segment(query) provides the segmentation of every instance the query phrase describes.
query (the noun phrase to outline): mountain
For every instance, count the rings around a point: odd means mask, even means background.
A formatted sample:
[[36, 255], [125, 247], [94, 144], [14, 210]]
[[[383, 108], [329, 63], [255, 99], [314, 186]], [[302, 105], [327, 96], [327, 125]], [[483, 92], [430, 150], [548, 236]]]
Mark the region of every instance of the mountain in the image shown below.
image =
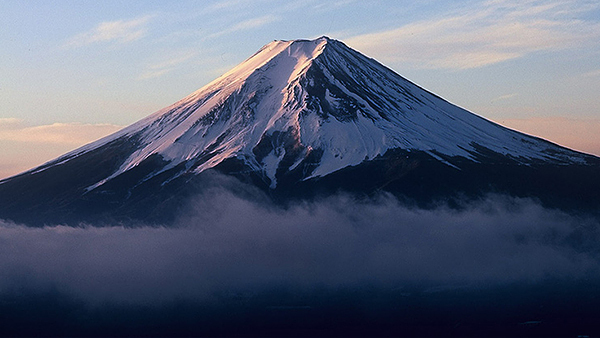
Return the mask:
[[503, 127], [456, 106], [412, 83], [376, 61], [333, 39], [322, 37], [314, 40], [273, 41], [233, 69], [187, 97], [109, 136], [75, 150], [38, 167], [0, 182], [0, 218], [36, 225], [60, 223], [137, 221], [166, 224], [173, 221], [178, 211], [207, 188], [223, 187], [239, 195], [265, 198], [283, 204], [302, 199], [313, 199], [341, 192], [369, 197], [381, 192], [390, 192], [407, 203], [425, 208], [443, 202], [459, 207], [461, 201], [475, 199], [490, 193], [536, 198], [546, 205], [571, 211], [600, 211], [600, 159]]

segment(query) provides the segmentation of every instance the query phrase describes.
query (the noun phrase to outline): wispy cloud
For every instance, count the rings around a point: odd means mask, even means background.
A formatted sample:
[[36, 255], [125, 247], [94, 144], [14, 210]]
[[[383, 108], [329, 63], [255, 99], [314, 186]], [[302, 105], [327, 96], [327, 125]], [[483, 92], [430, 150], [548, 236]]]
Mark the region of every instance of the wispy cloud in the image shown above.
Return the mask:
[[535, 135], [570, 148], [600, 156], [600, 119], [595, 119], [591, 118], [585, 119], [581, 119], [561, 117], [534, 117], [525, 119], [506, 119], [498, 120], [498, 122], [508, 127], [516, 129], [529, 134]]
[[125, 21], [125, 20], [102, 22], [93, 29], [87, 32], [82, 33], [75, 36], [70, 39], [65, 43], [64, 47], [74, 47], [86, 45], [99, 42], [112, 42], [125, 43], [137, 40], [143, 37], [147, 31], [147, 25], [152, 17], [150, 14], [139, 18]]
[[313, 9], [318, 10], [327, 10], [338, 9], [338, 8], [350, 5], [356, 1], [352, 0], [341, 0], [339, 1], [335, 1], [319, 2], [314, 5], [313, 4]]
[[178, 53], [167, 58], [159, 62], [148, 65], [141, 75], [137, 78], [140, 80], [145, 80], [160, 77], [170, 72], [184, 64], [191, 59], [196, 56], [197, 56], [197, 52], [191, 51], [186, 52]]
[[276, 16], [270, 15], [265, 15], [267, 16], [263, 16], [243, 21], [233, 26], [230, 30], [231, 32], [235, 32], [236, 31], [260, 27], [265, 25], [279, 20]]
[[496, 0], [475, 5], [448, 16], [417, 22], [381, 32], [361, 35], [348, 38], [346, 42], [361, 50], [390, 62], [401, 62], [416, 68], [447, 69], [464, 69], [480, 67], [522, 57], [538, 51], [549, 50], [557, 50], [585, 44], [600, 38], [600, 24], [572, 18], [573, 16], [592, 9], [598, 9], [598, 5], [581, 5], [577, 2]]
[[219, 1], [205, 8], [208, 11], [221, 10], [225, 9], [229, 9], [239, 7], [244, 3], [246, 3], [242, 0], [228, 0], [224, 1]]
[[516, 93], [509, 93], [511, 94], [502, 95], [491, 100], [491, 102], [495, 102], [507, 100], [518, 96], [520, 94]]
[[596, 69], [598, 70], [595, 70], [588, 72], [582, 75], [585, 77], [600, 77], [600, 69]]
[[23, 121], [21, 119], [15, 118], [0, 118], [0, 130], [10, 129], [15, 128], [17, 128], [22, 125]]
[[265, 15], [259, 17], [253, 18], [239, 22], [231, 27], [213, 34], [209, 37], [213, 37], [212, 38], [240, 31], [258, 28], [266, 25], [280, 20], [279, 16], [271, 15]]
[[16, 119], [2, 119], [0, 122], [0, 141], [13, 141], [34, 144], [38, 143], [53, 144], [59, 144], [71, 146], [76, 146], [93, 141], [121, 128], [121, 126], [110, 124], [94, 124], [72, 123], [55, 123], [46, 125], [32, 126], [26, 125], [22, 120]]
[[78, 147], [107, 135], [120, 129], [122, 126], [106, 124], [60, 123], [32, 126], [20, 119], [12, 118], [1, 118], [0, 123], [0, 178], [8, 177], [43, 163]]

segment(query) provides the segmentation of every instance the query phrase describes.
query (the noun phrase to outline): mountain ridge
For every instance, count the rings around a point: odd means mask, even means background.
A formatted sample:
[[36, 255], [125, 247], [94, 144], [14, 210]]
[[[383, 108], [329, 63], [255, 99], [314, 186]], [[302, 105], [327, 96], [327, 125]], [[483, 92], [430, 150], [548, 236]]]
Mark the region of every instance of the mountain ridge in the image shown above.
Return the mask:
[[[137, 198], [163, 204], [163, 198], [169, 200], [182, 189], [193, 195], [193, 191], [184, 185], [212, 169], [258, 187], [281, 201], [289, 197], [315, 196], [320, 192], [346, 190], [369, 194], [390, 188], [392, 193], [429, 201], [452, 193], [468, 191], [473, 197], [485, 191], [520, 192], [517, 181], [528, 181], [539, 175], [538, 168], [563, 167], [565, 174], [554, 173], [550, 180], [566, 175], [567, 167], [597, 167], [600, 159], [506, 128], [456, 106], [414, 84], [370, 57], [367, 57], [342, 43], [324, 36], [314, 40], [275, 40], [228, 72], [183, 99], [101, 140], [88, 144], [41, 166], [0, 182], [0, 198], [28, 185], [32, 193], [20, 192], [23, 197], [15, 200], [5, 197], [7, 215], [17, 214], [22, 205], [32, 204], [33, 210], [49, 210], [55, 204], [69, 213], [80, 214], [85, 209], [92, 213], [111, 214], [109, 205], [118, 205], [127, 215], [126, 205]], [[507, 181], [502, 177], [482, 177], [473, 189], [466, 178], [487, 172], [486, 175], [505, 175], [497, 169], [506, 166], [505, 171], [518, 173], [519, 179]], [[437, 181], [439, 177], [454, 177], [462, 186], [440, 181], [439, 187], [421, 183], [426, 189], [404, 181], [409, 176], [418, 181]], [[525, 196], [537, 196], [544, 193], [544, 184], [519, 193]], [[570, 189], [568, 186], [552, 194], [561, 194]], [[33, 195], [47, 196], [50, 202]], [[598, 181], [597, 175], [585, 174]]]
[[[436, 152], [448, 155], [459, 155], [469, 158], [473, 149], [469, 143], [481, 138], [487, 130], [475, 130], [475, 134], [457, 141], [455, 135], [451, 135], [455, 144], [449, 144], [445, 138], [432, 132], [438, 125], [424, 125], [427, 121], [411, 124], [408, 118], [422, 118], [414, 114], [409, 117], [406, 112], [414, 109], [411, 105], [422, 105], [426, 93], [439, 100], [433, 104], [448, 106], [475, 120], [482, 118], [451, 104], [445, 100], [424, 90], [415, 96], [410, 90], [394, 84], [399, 94], [405, 94], [399, 102], [406, 107], [401, 107], [393, 100], [379, 100], [371, 93], [367, 93], [362, 97], [349, 91], [347, 87], [358, 87], [340, 84], [338, 79], [329, 74], [318, 74], [329, 78], [334, 85], [323, 88], [310, 83], [318, 76], [307, 77], [307, 72], [318, 72], [336, 63], [329, 60], [344, 54], [337, 49], [343, 48], [346, 53], [357, 53], [338, 41], [323, 37], [314, 40], [276, 40], [264, 46], [255, 54], [225, 74], [187, 97], [104, 139], [106, 142], [122, 136], [133, 136], [143, 132], [147, 145], [132, 155], [121, 168], [105, 179], [109, 180], [130, 169], [153, 154], [159, 154], [175, 165], [199, 155], [198, 151], [220, 146], [216, 144], [227, 140], [235, 144], [225, 149], [220, 148], [221, 154], [195, 169], [199, 171], [213, 166], [227, 157], [241, 154], [257, 170], [263, 170], [272, 181], [276, 180], [274, 173], [279, 163], [278, 158], [264, 157], [265, 163], [255, 163], [251, 157], [252, 148], [258, 146], [262, 138], [276, 131], [285, 132], [292, 127], [300, 145], [309, 150], [330, 145], [334, 154], [323, 154], [329, 156], [313, 176], [322, 176], [349, 165], [356, 165], [365, 159], [371, 159], [391, 148], [398, 148], [430, 151], [432, 156], [436, 156]], [[320, 124], [323, 129], [332, 124], [330, 116], [341, 122], [350, 122], [361, 119], [356, 125], [359, 132], [346, 131], [333, 136], [340, 138], [346, 135], [363, 136], [362, 140], [368, 139], [372, 144], [351, 144], [352, 137], [346, 137], [340, 146], [333, 137], [329, 140], [315, 139], [314, 124]], [[223, 120], [223, 116], [234, 119], [231, 111], [247, 119], [251, 118], [250, 114], [266, 113], [249, 121], [254, 132], [242, 139], [225, 135], [227, 129], [207, 134], [214, 124]], [[548, 153], [546, 158], [565, 162], [582, 161], [576, 153], [565, 154], [562, 147], [546, 144], [547, 148], [559, 153], [563, 150], [562, 158]], [[248, 95], [237, 99], [242, 102], [236, 108], [234, 103], [229, 112], [219, 112], [219, 106], [235, 93]], [[308, 121], [302, 125], [298, 110], [304, 113], [308, 109], [325, 118]], [[532, 151], [521, 144], [519, 155], [540, 158], [539, 145]], [[272, 106], [265, 109], [255, 98], [266, 87], [276, 87], [259, 101], [266, 101]], [[525, 137], [522, 142], [531, 144], [544, 142], [539, 139], [511, 131], [514, 138]], [[500, 141], [506, 149], [506, 140], [500, 140], [497, 131], [493, 130], [492, 140], [480, 145], [490, 149], [494, 141]], [[92, 149], [103, 142], [99, 141], [62, 156], [62, 158]], [[356, 149], [363, 150], [351, 159], [334, 163], [339, 156], [348, 156]], [[369, 120], [394, 120], [391, 125], [365, 123]], [[422, 89], [397, 75], [397, 82], [404, 81], [404, 85], [418, 90]], [[239, 132], [246, 132], [247, 125], [237, 125], [230, 129]], [[301, 81], [300, 89], [309, 93], [293, 93]], [[325, 56], [328, 62], [324, 65], [317, 58]], [[435, 113], [447, 114], [444, 110], [435, 108]], [[344, 96], [341, 100], [329, 89], [338, 90], [337, 96]], [[502, 127], [484, 119], [489, 126]], [[425, 118], [432, 119], [433, 114], [427, 114]], [[442, 140], [427, 140], [428, 136]], [[494, 151], [502, 152], [502, 148], [498, 147]], [[304, 97], [297, 97], [309, 94], [304, 103]], [[344, 78], [352, 71], [345, 71]], [[378, 67], [388, 69], [377, 62]], [[209, 128], [197, 128], [199, 124]], [[507, 150], [513, 156], [516, 151]], [[328, 49], [335, 53], [325, 54]], [[164, 122], [165, 126], [154, 127]], [[340, 128], [339, 124], [329, 129]], [[203, 132], [202, 137], [198, 137], [198, 132]], [[89, 188], [100, 186], [105, 181]], [[313, 62], [320, 62], [315, 68]], [[288, 107], [294, 104], [292, 112]], [[333, 131], [324, 131], [326, 135]]]

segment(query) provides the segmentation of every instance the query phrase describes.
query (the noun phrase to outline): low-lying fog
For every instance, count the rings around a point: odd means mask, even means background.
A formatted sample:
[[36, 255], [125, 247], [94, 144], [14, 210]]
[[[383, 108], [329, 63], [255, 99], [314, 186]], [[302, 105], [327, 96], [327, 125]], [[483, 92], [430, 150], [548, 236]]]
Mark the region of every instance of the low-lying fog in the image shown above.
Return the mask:
[[421, 210], [404, 207], [391, 197], [385, 196], [375, 202], [359, 203], [343, 195], [295, 206], [285, 210], [240, 199], [227, 192], [214, 189], [199, 197], [180, 217], [176, 227], [96, 227], [92, 225], [73, 227], [58, 225], [35, 229], [3, 221], [0, 225], [0, 294], [55, 291], [84, 301], [153, 304], [180, 299], [207, 299], [221, 292], [242, 292], [283, 286], [306, 290], [313, 288], [351, 288], [366, 285], [387, 289], [400, 288], [407, 284], [422, 283], [441, 286], [491, 286], [517, 282], [536, 282], [551, 278], [581, 279], [598, 276], [600, 261], [597, 220], [545, 209], [533, 201], [493, 195], [460, 211], [442, 207], [432, 210]]

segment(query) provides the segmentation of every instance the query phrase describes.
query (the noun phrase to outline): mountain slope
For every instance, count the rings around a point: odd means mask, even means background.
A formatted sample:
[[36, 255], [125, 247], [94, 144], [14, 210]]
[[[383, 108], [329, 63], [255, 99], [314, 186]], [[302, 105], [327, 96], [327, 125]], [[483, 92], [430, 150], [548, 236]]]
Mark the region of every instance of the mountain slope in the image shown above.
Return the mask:
[[[69, 222], [110, 218], [167, 221], [181, 203], [211, 184], [213, 171], [224, 173], [249, 184], [248, 189], [255, 186], [277, 200], [313, 197], [342, 190], [367, 195], [380, 190], [392, 192], [422, 204], [460, 193], [476, 196], [490, 191], [536, 197], [551, 202], [558, 196], [588, 196], [579, 186], [598, 187], [598, 158], [570, 150], [546, 141], [505, 128], [466, 111], [413, 84], [379, 63], [332, 39], [322, 37], [314, 40], [273, 41], [227, 73], [183, 99], [114, 134], [64, 155], [35, 169], [0, 182], [0, 217], [35, 223], [40, 221]], [[596, 206], [592, 197], [578, 204]], [[556, 199], [555, 206], [568, 205], [561, 199]], [[549, 181], [562, 182], [553, 188]]]

